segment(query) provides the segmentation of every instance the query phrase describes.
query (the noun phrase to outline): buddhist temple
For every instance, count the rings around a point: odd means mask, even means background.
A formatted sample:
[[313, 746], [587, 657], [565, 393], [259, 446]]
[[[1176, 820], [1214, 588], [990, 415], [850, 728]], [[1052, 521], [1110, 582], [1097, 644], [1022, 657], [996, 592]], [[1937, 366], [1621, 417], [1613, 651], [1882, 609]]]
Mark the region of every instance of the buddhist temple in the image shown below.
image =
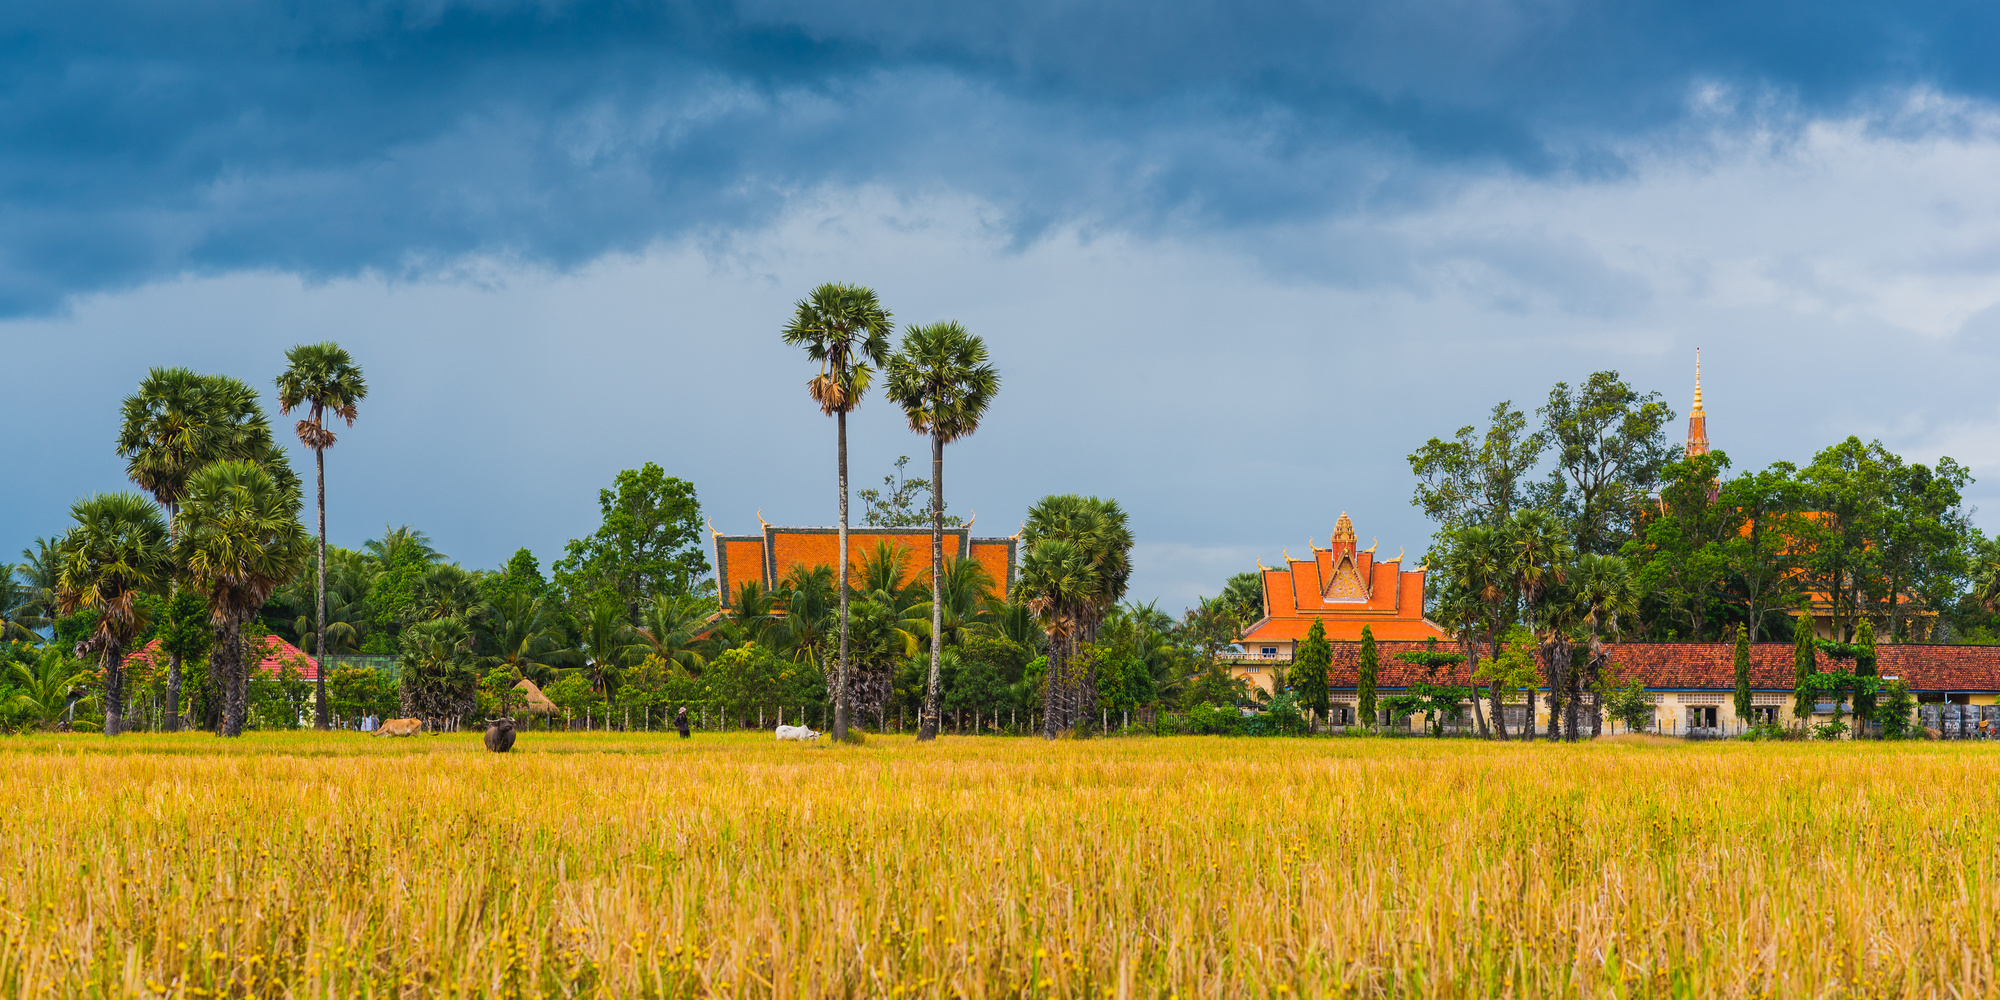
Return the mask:
[[1262, 567], [1265, 617], [1246, 629], [1239, 641], [1245, 652], [1244, 660], [1290, 660], [1297, 643], [1303, 640], [1315, 620], [1323, 620], [1329, 641], [1358, 641], [1365, 625], [1377, 640], [1419, 641], [1447, 637], [1442, 629], [1424, 618], [1425, 567], [1404, 570], [1400, 551], [1395, 559], [1377, 561], [1375, 545], [1360, 550], [1352, 522], [1344, 511], [1339, 517], [1326, 549], [1309, 542], [1310, 558], [1286, 558], [1280, 568]]
[[[723, 609], [731, 608], [741, 585], [754, 580], [767, 590], [784, 578], [795, 565], [834, 567], [838, 560], [838, 527], [780, 527], [761, 521], [761, 532], [754, 535], [724, 535], [710, 527], [715, 549], [715, 567]], [[906, 575], [898, 585], [907, 585], [912, 579], [925, 578], [930, 568], [932, 535], [930, 527], [850, 526], [848, 533], [849, 573], [857, 575], [872, 552], [883, 543], [906, 551]], [[946, 562], [970, 557], [983, 566], [993, 581], [995, 599], [1006, 600], [1016, 579], [1018, 537], [979, 538], [971, 536], [971, 525], [944, 528], [944, 545]]]

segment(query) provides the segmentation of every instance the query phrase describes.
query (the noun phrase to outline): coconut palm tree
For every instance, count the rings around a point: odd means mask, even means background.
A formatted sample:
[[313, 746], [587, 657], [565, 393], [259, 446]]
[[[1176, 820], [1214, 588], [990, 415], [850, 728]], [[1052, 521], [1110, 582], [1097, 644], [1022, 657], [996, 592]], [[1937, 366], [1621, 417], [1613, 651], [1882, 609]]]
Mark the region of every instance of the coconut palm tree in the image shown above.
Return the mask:
[[11, 567], [0, 566], [5, 572], [0, 574], [0, 642], [19, 640], [33, 643], [41, 640], [37, 630], [49, 627], [53, 622], [43, 613], [46, 609], [37, 589], [17, 579]]
[[124, 694], [122, 663], [125, 651], [146, 626], [146, 613], [139, 596], [165, 592], [174, 572], [174, 557], [165, 523], [157, 506], [136, 493], [99, 494], [71, 507], [76, 524], [61, 540], [56, 596], [58, 608], [63, 615], [88, 610], [98, 613], [90, 635], [76, 646], [80, 658], [85, 651], [95, 652], [105, 679], [104, 732], [108, 737], [120, 734]]
[[[307, 405], [307, 416], [297, 422], [295, 430], [301, 443], [315, 454], [317, 493], [317, 595], [314, 640], [314, 657], [321, 662], [328, 651], [325, 640], [326, 606], [326, 541], [324, 452], [338, 440], [327, 427], [325, 417], [329, 411], [351, 427], [357, 415], [357, 404], [368, 394], [365, 379], [347, 351], [332, 342], [295, 346], [287, 352], [288, 368], [276, 379], [281, 414], [289, 415], [296, 406]], [[324, 731], [330, 727], [326, 688], [326, 670], [317, 670], [316, 699], [316, 727]]]
[[931, 516], [932, 535], [930, 659], [929, 676], [918, 736], [919, 741], [934, 739], [938, 732], [941, 691], [942, 622], [944, 570], [943, 523], [943, 446], [974, 433], [1000, 386], [1000, 377], [989, 361], [984, 339], [970, 334], [955, 320], [906, 329], [899, 352], [888, 361], [886, 395], [904, 410], [911, 431], [929, 435], [932, 449]]
[[[687, 593], [661, 593], [641, 608], [641, 625], [636, 631], [637, 637], [648, 653], [670, 663], [677, 664], [693, 676], [698, 676], [708, 663], [704, 651], [710, 644], [699, 637], [714, 617], [717, 609], [716, 601], [711, 597]], [[831, 574], [827, 567], [817, 567], [821, 575]]]
[[44, 647], [34, 664], [16, 662], [9, 665], [8, 683], [15, 693], [8, 703], [8, 708], [29, 717], [42, 727], [52, 727], [72, 705], [88, 700], [90, 675], [88, 669], [52, 644]]
[[622, 671], [634, 654], [645, 649], [626, 617], [626, 607], [622, 599], [609, 593], [600, 595], [591, 607], [589, 616], [582, 624], [582, 651], [592, 689], [605, 696], [608, 704], [622, 678]]
[[310, 554], [310, 539], [298, 520], [299, 494], [253, 461], [230, 460], [212, 463], [190, 477], [177, 545], [186, 582], [206, 599], [217, 636], [209, 667], [223, 696], [221, 735], [233, 737], [241, 734], [247, 710], [247, 672], [242, 627], [277, 589], [300, 572]]
[[957, 559], [945, 565], [940, 593], [941, 602], [924, 601], [914, 604], [906, 610], [903, 628], [925, 638], [941, 633], [945, 648], [963, 645], [968, 636], [975, 633], [999, 634], [993, 620], [992, 577], [981, 564], [971, 559]]
[[875, 370], [884, 364], [890, 351], [891, 313], [881, 307], [874, 292], [863, 287], [830, 283], [822, 285], [797, 304], [794, 318], [782, 332], [786, 344], [805, 348], [809, 359], [820, 364], [820, 372], [807, 382], [808, 393], [824, 412], [837, 418], [837, 457], [839, 490], [838, 567], [839, 637], [837, 668], [838, 681], [833, 735], [836, 740], [846, 739], [849, 709], [847, 698], [849, 603], [848, 525], [849, 515], [846, 415], [858, 405], [870, 385]]
[[485, 622], [487, 629], [487, 642], [494, 652], [482, 658], [483, 666], [508, 668], [517, 680], [527, 678], [541, 684], [552, 679], [554, 667], [564, 658], [560, 646], [560, 630], [549, 601], [521, 590], [509, 590], [498, 595]]

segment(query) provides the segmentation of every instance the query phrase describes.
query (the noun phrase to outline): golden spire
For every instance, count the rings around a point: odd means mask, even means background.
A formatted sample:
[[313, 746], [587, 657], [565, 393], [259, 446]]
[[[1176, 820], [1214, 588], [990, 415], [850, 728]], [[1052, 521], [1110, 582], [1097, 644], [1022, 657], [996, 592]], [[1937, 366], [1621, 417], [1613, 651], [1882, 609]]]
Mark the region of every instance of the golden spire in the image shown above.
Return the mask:
[[1708, 453], [1709, 449], [1706, 420], [1700, 383], [1700, 371], [1699, 348], [1696, 352], [1695, 385], [1693, 405], [1688, 417], [1688, 438], [1686, 448], [1686, 454], [1689, 458]]
[[1693, 404], [1692, 411], [1698, 413], [1703, 411], [1703, 400], [1701, 386], [1701, 372], [1699, 348], [1695, 350], [1695, 374]]

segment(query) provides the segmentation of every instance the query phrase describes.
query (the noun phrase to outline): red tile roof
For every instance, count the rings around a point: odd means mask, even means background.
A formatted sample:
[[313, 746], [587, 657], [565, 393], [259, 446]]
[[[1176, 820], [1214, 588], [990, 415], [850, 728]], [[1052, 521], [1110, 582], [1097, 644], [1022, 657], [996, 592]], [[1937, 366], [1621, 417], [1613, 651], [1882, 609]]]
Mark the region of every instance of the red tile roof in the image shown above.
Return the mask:
[[[268, 675], [276, 676], [285, 662], [291, 662], [301, 678], [308, 680], [318, 680], [317, 662], [310, 656], [280, 637], [266, 635], [264, 639], [264, 655], [257, 666], [258, 670]], [[139, 650], [133, 652], [127, 659], [150, 659], [155, 656], [164, 656], [158, 651], [159, 640], [153, 640]]]
[[[1878, 647], [1878, 674], [1900, 678], [1916, 691], [2000, 692], [2000, 646], [1893, 644]], [[1650, 689], [1732, 690], [1734, 686], [1734, 645], [1730, 643], [1610, 643], [1610, 658], [1623, 675], [1641, 680]], [[1794, 687], [1793, 646], [1789, 643], [1760, 643], [1751, 647], [1751, 684], [1754, 689], [1790, 691]], [[1428, 648], [1422, 642], [1379, 642], [1378, 688], [1402, 688], [1427, 679], [1425, 668], [1395, 659], [1395, 653]], [[1330, 681], [1334, 688], [1354, 688], [1358, 681], [1359, 643], [1334, 642]], [[1436, 683], [1466, 683], [1467, 667], [1463, 664], [1437, 670]], [[1818, 657], [1819, 669], [1852, 668], [1852, 661], [1835, 661], [1823, 654]], [[1455, 643], [1438, 643], [1439, 652], [1461, 652]]]

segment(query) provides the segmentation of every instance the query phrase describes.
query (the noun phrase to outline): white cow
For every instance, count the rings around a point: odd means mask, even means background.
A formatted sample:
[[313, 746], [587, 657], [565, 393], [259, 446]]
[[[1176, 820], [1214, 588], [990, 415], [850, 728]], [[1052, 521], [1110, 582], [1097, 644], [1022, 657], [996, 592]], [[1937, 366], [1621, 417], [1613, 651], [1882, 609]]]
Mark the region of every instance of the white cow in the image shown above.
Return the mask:
[[780, 741], [792, 740], [799, 741], [807, 741], [816, 740], [821, 734], [807, 727], [798, 726], [778, 725], [775, 731], [776, 739]]

